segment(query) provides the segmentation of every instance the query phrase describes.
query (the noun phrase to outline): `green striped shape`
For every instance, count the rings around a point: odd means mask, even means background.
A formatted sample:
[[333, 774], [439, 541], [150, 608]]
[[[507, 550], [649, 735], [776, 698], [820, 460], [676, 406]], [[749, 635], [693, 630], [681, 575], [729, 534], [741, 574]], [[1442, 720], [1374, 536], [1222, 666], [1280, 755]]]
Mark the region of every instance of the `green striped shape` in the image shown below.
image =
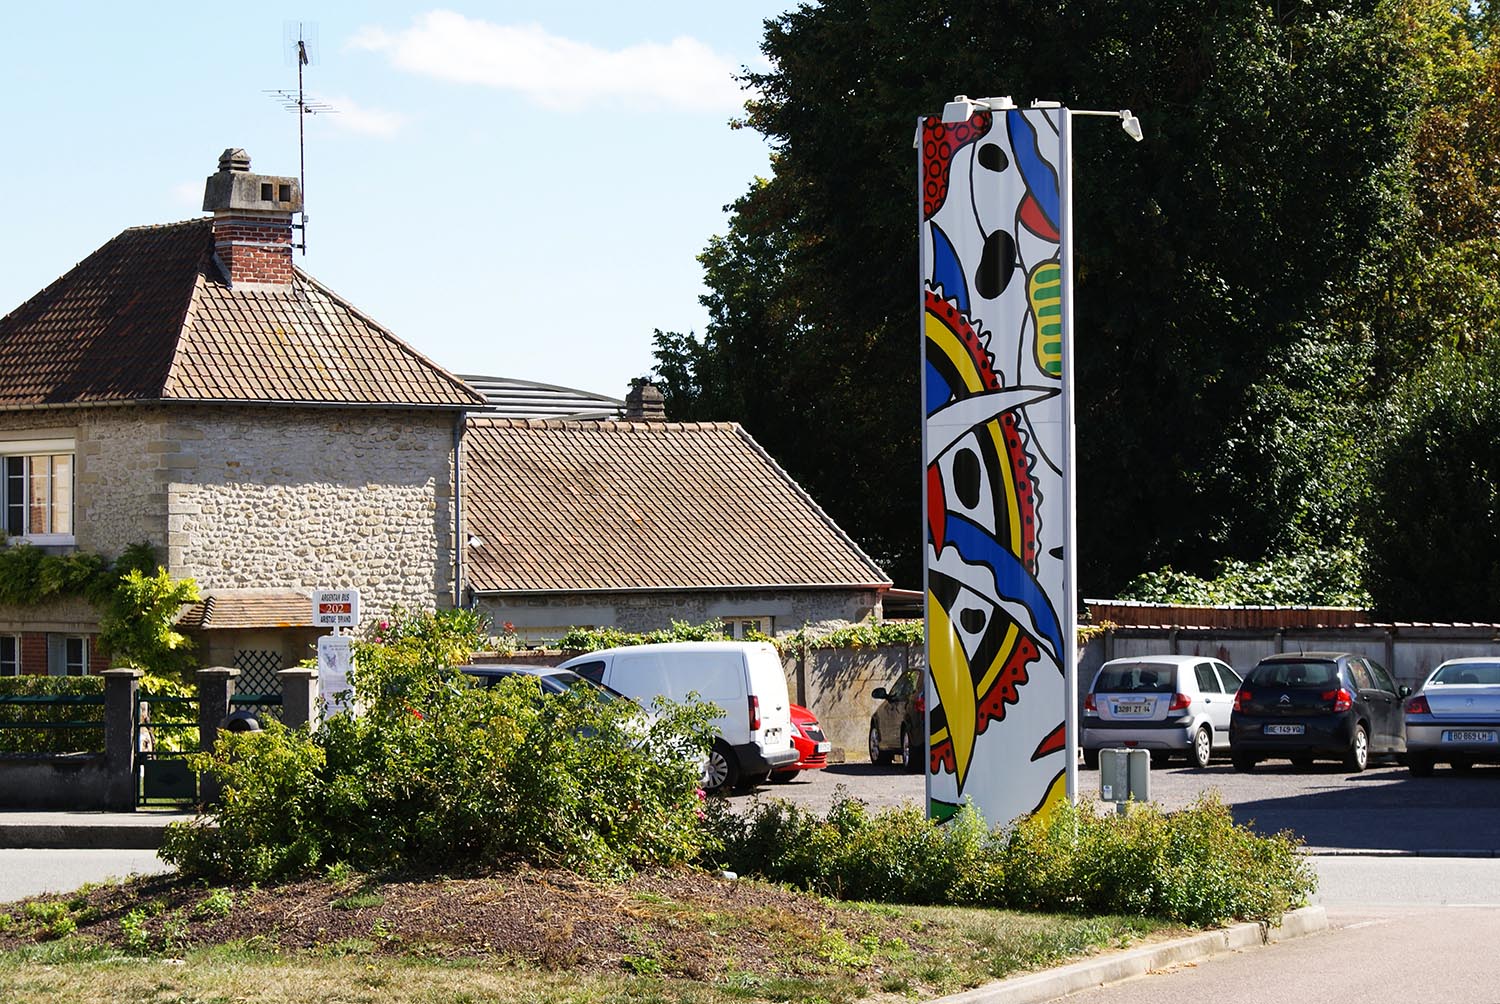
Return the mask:
[[1048, 260], [1033, 270], [1028, 279], [1028, 299], [1036, 333], [1035, 356], [1038, 367], [1052, 377], [1060, 377], [1062, 372], [1061, 270], [1058, 261]]

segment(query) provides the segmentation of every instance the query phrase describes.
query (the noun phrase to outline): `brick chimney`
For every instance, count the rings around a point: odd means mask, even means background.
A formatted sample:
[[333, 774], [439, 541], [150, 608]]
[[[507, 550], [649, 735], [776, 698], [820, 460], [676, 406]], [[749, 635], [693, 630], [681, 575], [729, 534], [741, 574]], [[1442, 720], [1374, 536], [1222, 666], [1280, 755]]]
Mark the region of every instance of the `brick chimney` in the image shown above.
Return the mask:
[[664, 398], [662, 392], [652, 384], [643, 380], [632, 384], [625, 400], [624, 420], [634, 422], [648, 422], [664, 423], [666, 419], [664, 407]]
[[241, 148], [226, 149], [219, 159], [217, 172], [207, 178], [203, 209], [214, 213], [213, 228], [216, 261], [232, 286], [290, 287], [293, 277], [292, 254], [292, 215], [303, 208], [298, 179], [250, 173], [250, 156]]

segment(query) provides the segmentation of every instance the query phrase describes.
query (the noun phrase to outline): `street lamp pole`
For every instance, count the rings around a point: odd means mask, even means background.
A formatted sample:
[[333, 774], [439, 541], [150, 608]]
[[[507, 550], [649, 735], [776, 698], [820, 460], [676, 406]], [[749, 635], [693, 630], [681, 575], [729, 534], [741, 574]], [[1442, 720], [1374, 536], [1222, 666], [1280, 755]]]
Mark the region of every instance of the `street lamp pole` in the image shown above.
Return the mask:
[[[1064, 646], [1065, 732], [1069, 753], [1065, 765], [1066, 795], [1071, 804], [1078, 803], [1076, 751], [1079, 747], [1077, 631], [1078, 615], [1076, 505], [1076, 430], [1073, 227], [1072, 177], [1073, 173], [1072, 118], [1076, 116], [1118, 117], [1126, 134], [1138, 142], [1144, 138], [1139, 121], [1130, 111], [1078, 110], [1058, 106], [1060, 111], [1059, 131], [1060, 151], [1059, 161], [1061, 306], [1062, 339], [1060, 360], [1062, 369], [1061, 404], [1064, 414], [1065, 455], [1069, 460], [1064, 466], [1064, 503], [1067, 514], [1063, 546], [1064, 581], [1069, 585], [1063, 598], [1063, 621], [1070, 633]], [[1032, 107], [1044, 107], [1050, 103], [1035, 102]]]

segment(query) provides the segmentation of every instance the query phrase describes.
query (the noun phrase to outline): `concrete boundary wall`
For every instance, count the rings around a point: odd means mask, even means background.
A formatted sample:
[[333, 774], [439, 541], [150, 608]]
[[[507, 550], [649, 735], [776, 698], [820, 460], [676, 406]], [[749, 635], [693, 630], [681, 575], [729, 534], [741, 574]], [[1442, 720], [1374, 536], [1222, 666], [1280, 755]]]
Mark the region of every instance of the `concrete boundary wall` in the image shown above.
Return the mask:
[[1417, 689], [1435, 666], [1448, 659], [1470, 656], [1500, 656], [1500, 633], [1492, 626], [1399, 625], [1359, 625], [1329, 628], [1180, 628], [1150, 627], [1108, 628], [1088, 643], [1079, 659], [1080, 690], [1085, 689], [1100, 665], [1111, 659], [1157, 654], [1205, 655], [1223, 659], [1243, 675], [1262, 658], [1280, 652], [1317, 651], [1348, 651], [1373, 659], [1386, 667], [1399, 683]]

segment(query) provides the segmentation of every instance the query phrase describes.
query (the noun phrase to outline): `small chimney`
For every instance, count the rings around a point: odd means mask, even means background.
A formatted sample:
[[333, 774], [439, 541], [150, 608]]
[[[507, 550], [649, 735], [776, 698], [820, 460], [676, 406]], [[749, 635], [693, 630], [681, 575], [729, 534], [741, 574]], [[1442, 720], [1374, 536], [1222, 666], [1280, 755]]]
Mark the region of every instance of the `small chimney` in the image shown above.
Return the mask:
[[640, 381], [632, 384], [631, 388], [627, 395], [623, 420], [633, 422], [662, 423], [666, 421], [663, 393], [656, 387], [647, 381]]
[[302, 209], [301, 187], [297, 178], [251, 174], [249, 155], [241, 148], [226, 149], [219, 158], [218, 171], [207, 178], [203, 209], [213, 212], [214, 255], [231, 286], [289, 287], [293, 279], [292, 252], [292, 215]]

